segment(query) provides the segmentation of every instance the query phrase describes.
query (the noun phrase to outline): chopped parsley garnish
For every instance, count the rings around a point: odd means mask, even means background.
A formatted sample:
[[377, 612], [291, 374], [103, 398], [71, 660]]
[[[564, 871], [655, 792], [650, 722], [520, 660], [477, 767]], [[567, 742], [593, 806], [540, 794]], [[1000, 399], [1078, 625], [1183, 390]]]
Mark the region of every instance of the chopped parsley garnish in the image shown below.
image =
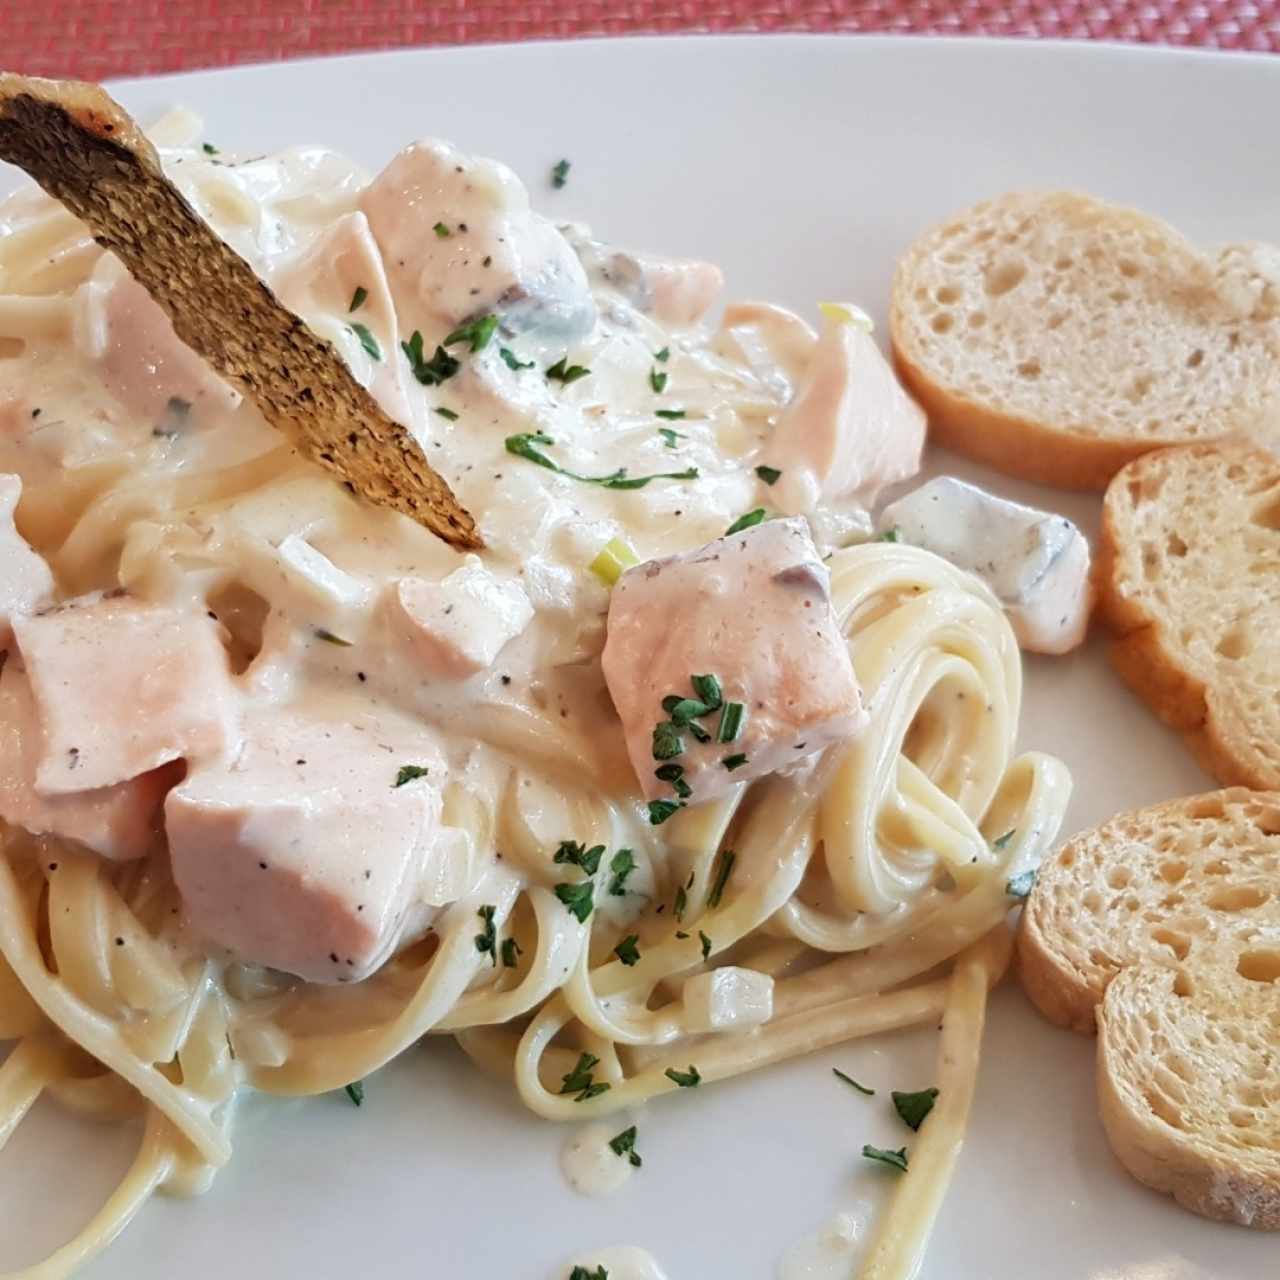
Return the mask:
[[649, 380], [652, 390], [656, 393], [662, 393], [665, 389], [669, 380], [669, 373], [652, 367], [649, 374]]
[[627, 879], [637, 865], [630, 849], [622, 848], [617, 851], [610, 863], [611, 878], [608, 887], [609, 894], [613, 896], [622, 896], [626, 893], [625, 884]]
[[499, 347], [499, 355], [508, 368], [514, 371], [518, 371], [535, 367], [535, 361], [521, 361], [508, 347]]
[[427, 776], [429, 771], [427, 767], [412, 764], [401, 766], [396, 776], [394, 788], [398, 788], [410, 782]]
[[764, 508], [757, 508], [742, 515], [727, 528], [723, 536], [727, 537], [759, 524], [764, 521], [766, 513]]
[[687, 940], [690, 936], [686, 931], [676, 931], [675, 938], [681, 940]]
[[908, 1171], [908, 1159], [905, 1147], [894, 1151], [878, 1148], [869, 1144], [864, 1144], [861, 1153], [863, 1157], [880, 1162], [901, 1172]]
[[367, 326], [360, 323], [354, 323], [348, 326], [351, 331], [358, 339], [362, 347], [373, 359], [381, 361], [383, 357], [379, 344]]
[[679, 1087], [684, 1088], [696, 1088], [702, 1080], [700, 1074], [695, 1066], [691, 1064], [686, 1072], [681, 1072], [671, 1068], [664, 1070], [664, 1075]]
[[1012, 877], [1007, 881], [1006, 892], [1009, 897], [1022, 900], [1028, 897], [1034, 885], [1037, 873], [1035, 868], [1030, 868]]
[[600, 1265], [593, 1271], [588, 1271], [585, 1267], [575, 1266], [569, 1275], [569, 1280], [609, 1280], [608, 1273], [604, 1266]]
[[712, 941], [706, 933], [700, 930], [699, 935], [701, 946], [702, 959], [705, 961], [709, 958], [712, 947]]
[[744, 753], [736, 753], [723, 757], [721, 763], [726, 770], [731, 772], [748, 763], [748, 756]]
[[781, 470], [765, 465], [760, 465], [755, 468], [756, 475], [768, 485], [773, 486], [782, 474]]
[[211, 155], [219, 154], [218, 148], [209, 142], [204, 142], [202, 145], [202, 149], [206, 154]]
[[567, 883], [557, 884], [554, 889], [556, 895], [574, 917], [581, 923], [585, 923], [592, 913], [594, 888], [593, 882], [587, 880], [576, 883]]
[[349, 313], [353, 312], [359, 309], [367, 299], [368, 295], [368, 291], [362, 286], [358, 286], [354, 292], [349, 307]]
[[342, 647], [352, 647], [352, 642], [338, 636], [327, 629], [322, 627], [317, 627], [314, 632], [316, 638], [327, 643]]
[[662, 721], [655, 725], [653, 732], [652, 754], [654, 759], [662, 761], [669, 760], [683, 753], [684, 743], [676, 725], [670, 721]]
[[745, 707], [742, 702], [731, 701], [724, 704], [717, 731], [716, 741], [720, 743], [730, 743], [736, 740], [740, 733], [745, 715]]
[[891, 543], [899, 543], [901, 539], [900, 531], [896, 526], [878, 535], [876, 541]]
[[656, 800], [648, 802], [648, 813], [650, 824], [656, 826], [663, 824], [684, 806], [683, 802], [676, 802], [665, 800]]
[[719, 906], [723, 892], [729, 879], [736, 861], [736, 852], [725, 849], [722, 854], [719, 869], [708, 898], [708, 905], [713, 908]]
[[930, 1088], [916, 1092], [906, 1092], [892, 1091], [891, 1096], [895, 1110], [904, 1123], [914, 1131], [918, 1131], [921, 1125], [932, 1109], [939, 1094], [938, 1088]]
[[576, 1094], [575, 1101], [581, 1102], [598, 1096], [612, 1088], [608, 1082], [595, 1083], [593, 1079], [593, 1069], [599, 1062], [598, 1057], [589, 1053], [582, 1052], [573, 1070], [562, 1077], [561, 1095]]
[[567, 364], [567, 356], [563, 356], [545, 370], [546, 379], [558, 381], [563, 385], [568, 385], [590, 375], [591, 370], [584, 366]]
[[1003, 849], [1012, 839], [1016, 833], [1016, 828], [1006, 832], [1001, 836], [992, 841], [991, 845], [993, 849]]
[[560, 159], [553, 167], [551, 171], [551, 184], [556, 189], [562, 189], [566, 184], [567, 178], [571, 165], [567, 159]]
[[628, 477], [625, 467], [605, 476], [585, 476], [565, 469], [541, 452], [537, 446], [553, 445], [555, 441], [540, 431], [515, 435], [505, 438], [506, 451], [545, 468], [583, 483], [596, 484], [608, 489], [631, 490], [643, 488], [653, 480], [664, 479], [678, 480], [697, 479], [699, 474], [696, 468], [691, 467], [681, 472], [652, 474], [638, 477]]
[[351, 1102], [358, 1107], [362, 1106], [364, 1101], [364, 1088], [363, 1081], [355, 1081], [345, 1086], [345, 1091]]
[[713, 674], [691, 675], [691, 684], [698, 697], [709, 710], [714, 710], [720, 707], [723, 700], [722, 689], [718, 678]]
[[642, 1159], [635, 1149], [637, 1134], [637, 1126], [631, 1126], [610, 1140], [609, 1147], [617, 1156], [627, 1158], [632, 1166], [638, 1168], [642, 1166]]
[[439, 239], [449, 238], [452, 234], [448, 226], [441, 221], [439, 221], [434, 225], [433, 230]]
[[625, 937], [614, 949], [614, 953], [623, 965], [629, 967], [633, 966], [639, 962], [641, 954], [638, 948], [638, 935], [633, 934]]
[[665, 346], [654, 354], [654, 359], [663, 363], [667, 362], [670, 356], [670, 350], [669, 346]]
[[437, 346], [430, 360], [424, 358], [423, 349], [423, 339], [420, 331], [415, 330], [409, 341], [400, 345], [410, 363], [412, 373], [421, 384], [428, 386], [438, 385], [456, 374], [461, 363], [453, 357], [441, 346]]
[[490, 314], [479, 317], [455, 329], [447, 335], [443, 341], [443, 346], [447, 347], [464, 342], [468, 343], [471, 353], [477, 353], [487, 346], [498, 326], [498, 320], [495, 315]]
[[482, 932], [476, 935], [474, 940], [477, 949], [480, 953], [489, 955], [492, 964], [495, 968], [497, 963], [496, 930], [494, 920], [496, 908], [492, 905], [487, 904], [480, 907], [477, 913], [482, 921], [484, 926]]
[[658, 434], [663, 438], [666, 448], [675, 448], [679, 440], [683, 438], [681, 434], [670, 428], [658, 428]]
[[677, 763], [667, 763], [655, 770], [655, 775], [659, 780], [670, 783], [679, 799], [686, 800], [692, 796], [692, 789], [684, 777], [684, 767]]
[[579, 866], [589, 875], [594, 876], [598, 869], [601, 858], [605, 851], [605, 846], [599, 845], [588, 848], [579, 842], [563, 841], [552, 858], [554, 862], [560, 864], [566, 863]]
[[683, 420], [686, 416], [686, 411], [683, 409], [659, 409], [655, 411], [655, 416], [665, 420]]
[[433, 411], [438, 415], [450, 421], [456, 421], [460, 418], [458, 413], [446, 407], [439, 406]]
[[514, 936], [504, 940], [501, 947], [502, 964], [508, 968], [516, 968], [518, 964], [517, 957], [522, 954], [522, 950]]
[[833, 1068], [833, 1074], [859, 1092], [867, 1096], [874, 1096], [876, 1091], [861, 1084], [850, 1076], [837, 1068]]

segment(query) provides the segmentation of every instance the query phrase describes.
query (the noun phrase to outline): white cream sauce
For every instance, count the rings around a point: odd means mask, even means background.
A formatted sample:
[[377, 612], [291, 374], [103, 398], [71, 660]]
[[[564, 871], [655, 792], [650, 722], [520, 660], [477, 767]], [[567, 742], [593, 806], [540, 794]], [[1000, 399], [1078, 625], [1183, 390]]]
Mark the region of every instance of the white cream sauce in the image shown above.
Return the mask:
[[594, 1123], [567, 1134], [561, 1151], [560, 1162], [561, 1169], [570, 1186], [578, 1193], [590, 1197], [604, 1196], [617, 1191], [628, 1182], [634, 1170], [628, 1155], [617, 1155], [610, 1146], [609, 1142], [628, 1127], [616, 1118], [612, 1123]]
[[777, 1269], [777, 1280], [848, 1280], [855, 1275], [858, 1261], [867, 1244], [868, 1226], [874, 1209], [869, 1202], [858, 1200], [832, 1215], [818, 1230], [794, 1244], [783, 1257]]

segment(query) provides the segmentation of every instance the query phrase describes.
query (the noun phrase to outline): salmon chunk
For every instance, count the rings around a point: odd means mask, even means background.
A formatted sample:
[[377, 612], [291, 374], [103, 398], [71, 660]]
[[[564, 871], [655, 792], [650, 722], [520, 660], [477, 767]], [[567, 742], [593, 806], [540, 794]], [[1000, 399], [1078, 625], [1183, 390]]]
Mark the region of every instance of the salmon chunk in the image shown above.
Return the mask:
[[26, 614], [49, 604], [54, 591], [53, 577], [46, 563], [24, 540], [15, 525], [15, 511], [22, 492], [22, 481], [17, 475], [1, 474], [0, 479], [0, 647], [7, 645], [11, 637], [11, 620], [15, 615]]
[[628, 752], [645, 798], [693, 804], [718, 797], [737, 783], [765, 775], [852, 736], [866, 719], [848, 649], [832, 608], [828, 571], [821, 561], [804, 520], [771, 520], [687, 553], [638, 565], [623, 575], [612, 593], [603, 658], [604, 675], [625, 733]]
[[15, 635], [31, 683], [44, 741], [37, 771], [37, 786], [44, 795], [65, 795], [119, 784], [179, 758], [192, 762], [211, 758], [236, 747], [237, 701], [218, 625], [205, 615], [119, 596], [87, 597], [45, 613], [13, 620]]
[[241, 958], [316, 982], [349, 982], [367, 977], [391, 954], [417, 893], [424, 864], [439, 827], [445, 766], [434, 738], [425, 730], [365, 717], [326, 720], [309, 713], [274, 710], [248, 713], [243, 749], [237, 758], [197, 767], [166, 799], [165, 822], [175, 880], [192, 928]]

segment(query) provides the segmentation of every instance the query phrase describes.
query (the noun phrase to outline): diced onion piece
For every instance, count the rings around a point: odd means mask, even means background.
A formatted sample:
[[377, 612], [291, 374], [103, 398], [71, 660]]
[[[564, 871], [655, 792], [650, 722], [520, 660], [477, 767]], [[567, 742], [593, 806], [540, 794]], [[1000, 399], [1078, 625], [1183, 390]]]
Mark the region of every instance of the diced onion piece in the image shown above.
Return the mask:
[[823, 315], [834, 320], [854, 324], [869, 333], [874, 332], [874, 323], [869, 315], [859, 307], [851, 303], [829, 302], [819, 302], [819, 308]]
[[604, 547], [591, 563], [590, 568], [606, 585], [613, 586], [627, 569], [639, 563], [639, 558], [632, 548], [622, 540], [614, 538]]

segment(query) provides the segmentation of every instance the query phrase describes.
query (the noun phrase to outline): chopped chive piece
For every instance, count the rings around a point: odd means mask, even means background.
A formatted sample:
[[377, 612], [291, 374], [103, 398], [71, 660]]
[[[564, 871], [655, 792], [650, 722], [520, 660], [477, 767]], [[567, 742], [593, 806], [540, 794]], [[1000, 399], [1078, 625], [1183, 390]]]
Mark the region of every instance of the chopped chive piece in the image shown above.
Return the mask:
[[869, 1144], [864, 1144], [861, 1153], [863, 1157], [878, 1161], [904, 1173], [908, 1168], [908, 1159], [905, 1147], [894, 1151], [878, 1148]]
[[654, 359], [663, 363], [667, 362], [670, 356], [670, 350], [669, 346], [665, 346], [654, 354]]
[[669, 375], [664, 371], [659, 370], [655, 368], [651, 368], [649, 376], [649, 381], [653, 391], [656, 393], [662, 393], [665, 389], [669, 380]]
[[563, 356], [545, 370], [545, 376], [550, 380], [555, 380], [567, 386], [580, 379], [589, 376], [591, 370], [583, 366], [567, 364], [567, 356]]
[[327, 643], [342, 647], [352, 647], [353, 642], [340, 637], [323, 627], [317, 627], [314, 632], [316, 638]]
[[401, 787], [412, 781], [428, 776], [428, 768], [417, 765], [404, 765], [398, 771], [393, 789]]
[[580, 1056], [573, 1070], [562, 1077], [561, 1095], [577, 1094], [575, 1101], [585, 1101], [609, 1090], [611, 1086], [606, 1081], [598, 1084], [593, 1081], [593, 1068], [600, 1062], [597, 1056], [584, 1052]]
[[658, 434], [663, 438], [666, 448], [675, 448], [679, 440], [683, 438], [681, 434], [670, 428], [658, 428]]
[[494, 921], [496, 906], [486, 904], [480, 907], [477, 913], [483, 922], [484, 927], [482, 932], [476, 935], [474, 940], [477, 950], [482, 954], [489, 954], [493, 967], [497, 965], [496, 931]]
[[721, 856], [721, 861], [719, 870], [708, 898], [708, 905], [713, 908], [718, 907], [723, 893], [736, 862], [736, 853], [731, 850], [725, 850]]
[[368, 296], [368, 291], [362, 286], [358, 286], [354, 292], [349, 307], [349, 313], [356, 311], [363, 305]]
[[499, 347], [499, 355], [508, 368], [514, 371], [518, 371], [535, 367], [535, 361], [521, 361], [508, 347]]
[[729, 743], [735, 741], [740, 733], [745, 714], [745, 707], [742, 702], [731, 701], [724, 704], [717, 731], [717, 742], [722, 743]]
[[719, 709], [723, 701], [722, 690], [719, 680], [714, 674], [705, 674], [691, 676], [691, 684], [699, 699], [711, 710]]
[[624, 966], [631, 967], [638, 963], [641, 957], [638, 947], [638, 935], [633, 934], [627, 936], [615, 946], [614, 953]]
[[833, 1068], [833, 1074], [859, 1092], [867, 1096], [874, 1096], [876, 1091], [861, 1084], [850, 1076], [837, 1068]]
[[639, 563], [639, 558], [633, 549], [625, 542], [620, 539], [614, 538], [609, 541], [591, 563], [590, 570], [608, 586], [614, 585], [626, 570]]
[[684, 700], [681, 695], [675, 694], [664, 696], [661, 704], [664, 711], [669, 715], [674, 711], [675, 707]]
[[652, 736], [652, 750], [653, 758], [661, 761], [673, 759], [684, 752], [683, 738], [675, 724], [669, 721], [663, 721], [655, 725]]
[[610, 871], [612, 875], [608, 887], [609, 894], [613, 896], [622, 896], [626, 893], [625, 884], [627, 879], [637, 865], [631, 849], [622, 848], [616, 853], [610, 863]]
[[1034, 885], [1036, 877], [1036, 868], [1030, 868], [1012, 877], [1007, 881], [1006, 892], [1009, 897], [1020, 900], [1027, 899]]
[[706, 743], [711, 741], [711, 734], [695, 721], [690, 721], [686, 727], [699, 743]]
[[560, 159], [551, 169], [551, 183], [554, 189], [561, 189], [566, 185], [567, 177], [572, 164], [566, 159]]
[[428, 386], [438, 385], [456, 374], [460, 366], [460, 362], [446, 352], [443, 346], [438, 346], [430, 360], [424, 358], [423, 349], [423, 339], [420, 331], [415, 330], [409, 341], [400, 345], [410, 363], [412, 373], [421, 384]]
[[677, 797], [682, 800], [687, 800], [692, 797], [692, 789], [688, 782], [682, 776], [673, 780], [672, 785]]
[[345, 1086], [345, 1091], [351, 1102], [358, 1107], [363, 1105], [364, 1098], [365, 1094], [363, 1081], [355, 1081]]
[[466, 342], [469, 346], [470, 352], [474, 354], [484, 349], [488, 344], [498, 326], [498, 318], [494, 315], [488, 314], [479, 317], [455, 329], [445, 337], [442, 345], [446, 347]]
[[631, 1126], [610, 1140], [609, 1147], [617, 1156], [628, 1158], [631, 1166], [638, 1168], [642, 1166], [641, 1156], [634, 1150], [637, 1137], [637, 1126]]
[[892, 1091], [891, 1096], [895, 1110], [904, 1123], [914, 1131], [918, 1131], [933, 1107], [939, 1093], [938, 1088], [929, 1088], [916, 1092], [906, 1092]]
[[655, 411], [655, 416], [667, 420], [683, 420], [686, 416], [686, 410], [682, 409], [659, 409]]
[[700, 1074], [695, 1066], [691, 1064], [686, 1073], [671, 1069], [664, 1070], [664, 1075], [679, 1087], [684, 1088], [696, 1088], [702, 1080]]
[[756, 474], [762, 481], [771, 486], [779, 479], [782, 473], [781, 470], [765, 465], [760, 465], [755, 468]]
[[671, 710], [672, 723], [679, 727], [687, 726], [693, 719], [709, 714], [714, 708], [699, 699], [685, 698], [679, 700]]
[[595, 876], [601, 859], [605, 851], [605, 846], [599, 845], [588, 848], [579, 842], [562, 841], [553, 857], [553, 861], [558, 864], [567, 863], [581, 867], [588, 875]]
[[593, 905], [594, 883], [588, 879], [580, 882], [557, 884], [554, 889], [555, 894], [573, 916], [581, 923], [585, 923], [592, 913]]
[[765, 519], [766, 512], [764, 508], [757, 508], [742, 515], [727, 528], [723, 536], [727, 537], [759, 524]]
[[450, 229], [442, 221], [438, 221], [433, 227], [433, 229], [438, 238], [449, 238], [451, 234]]
[[700, 930], [699, 934], [702, 958], [705, 962], [709, 957], [712, 949], [712, 941], [706, 933]]
[[506, 968], [516, 968], [518, 964], [517, 957], [523, 953], [517, 941], [513, 936], [504, 940], [501, 947], [502, 963]]
[[748, 763], [748, 756], [744, 753], [735, 753], [722, 758], [721, 764], [726, 770], [731, 772]]
[[435, 408], [434, 412], [438, 415], [450, 421], [457, 421], [459, 417], [458, 413], [446, 407], [440, 406]]

